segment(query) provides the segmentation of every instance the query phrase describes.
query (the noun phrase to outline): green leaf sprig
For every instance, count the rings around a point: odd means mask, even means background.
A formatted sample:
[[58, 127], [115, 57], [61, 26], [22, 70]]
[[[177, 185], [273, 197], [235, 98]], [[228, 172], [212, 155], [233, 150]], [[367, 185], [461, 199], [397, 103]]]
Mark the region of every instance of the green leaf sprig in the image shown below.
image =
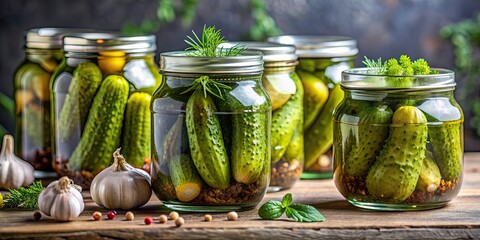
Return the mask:
[[205, 98], [207, 97], [207, 92], [223, 100], [223, 96], [222, 92], [226, 89], [231, 89], [231, 87], [222, 83], [215, 81], [211, 79], [207, 76], [202, 76], [196, 79], [195, 79], [193, 83], [186, 85], [187, 89], [179, 94], [184, 94], [191, 91], [198, 90], [202, 90]]
[[368, 58], [365, 56], [362, 62], [368, 69], [370, 74], [374, 74], [392, 76], [405, 76], [420, 75], [437, 74], [438, 72], [431, 70], [429, 65], [427, 61], [421, 58], [414, 61], [411, 61], [410, 57], [406, 55], [401, 55], [399, 59], [392, 58], [384, 62], [383, 63], [381, 58], [377, 59], [376, 61]]
[[185, 49], [187, 56], [198, 57], [224, 57], [237, 56], [247, 48], [244, 45], [238, 44], [228, 48], [217, 47], [221, 44], [227, 42], [221, 34], [221, 30], [214, 27], [216, 26], [209, 26], [211, 27], [204, 26], [201, 38], [192, 30], [193, 36], [194, 37], [188, 36], [185, 42], [190, 46]]
[[320, 222], [325, 221], [325, 217], [315, 208], [313, 206], [301, 204], [293, 204], [292, 194], [288, 193], [283, 198], [281, 202], [273, 200], [268, 201], [260, 207], [258, 213], [261, 218], [267, 220], [272, 220], [281, 217], [285, 213], [287, 217], [292, 219], [298, 222]]
[[38, 207], [38, 198], [41, 192], [44, 188], [41, 182], [42, 181], [38, 181], [33, 183], [28, 187], [21, 187], [18, 189], [10, 189], [8, 193], [4, 195], [3, 204], [3, 208], [18, 208], [30, 210], [37, 209]]

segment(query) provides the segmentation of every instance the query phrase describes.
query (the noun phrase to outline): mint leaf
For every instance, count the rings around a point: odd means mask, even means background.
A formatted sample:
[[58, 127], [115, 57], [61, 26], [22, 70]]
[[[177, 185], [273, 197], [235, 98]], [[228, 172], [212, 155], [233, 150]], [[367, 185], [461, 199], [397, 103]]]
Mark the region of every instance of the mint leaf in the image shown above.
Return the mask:
[[270, 200], [261, 206], [258, 212], [259, 216], [263, 219], [268, 220], [272, 220], [276, 218], [278, 218], [282, 216], [285, 210], [285, 208], [283, 207], [281, 202], [272, 200]]
[[293, 200], [292, 198], [292, 194], [290, 193], [286, 194], [283, 198], [281, 204], [282, 202], [283, 207], [285, 207], [285, 208], [291, 205]]
[[297, 204], [293, 204], [288, 207], [285, 210], [287, 217], [291, 218], [298, 222], [321, 222], [325, 220], [325, 217], [315, 208], [309, 205]]

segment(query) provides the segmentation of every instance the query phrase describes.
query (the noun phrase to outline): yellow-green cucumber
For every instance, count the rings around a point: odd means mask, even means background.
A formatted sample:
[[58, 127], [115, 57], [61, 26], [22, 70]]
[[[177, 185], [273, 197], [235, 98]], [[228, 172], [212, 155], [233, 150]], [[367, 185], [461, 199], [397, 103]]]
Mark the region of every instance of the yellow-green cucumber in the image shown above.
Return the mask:
[[428, 130], [429, 132], [429, 140], [432, 146], [434, 156], [444, 180], [448, 181], [457, 180], [461, 177], [463, 166], [462, 167], [463, 159], [463, 152], [461, 135], [462, 125], [462, 120], [457, 121], [448, 121], [438, 125], [430, 125]]
[[208, 94], [204, 95], [203, 89], [199, 88], [190, 96], [186, 106], [186, 126], [192, 160], [198, 172], [204, 181], [211, 187], [222, 190], [228, 188], [231, 178], [230, 167], [230, 163], [224, 143], [221, 128], [217, 114], [217, 110], [212, 98]]
[[133, 92], [128, 99], [126, 109], [122, 137], [122, 151], [125, 158], [129, 163], [135, 167], [142, 167], [144, 163], [144, 160], [150, 158], [151, 140], [151, 117], [150, 108], [151, 94], [140, 92]]
[[297, 90], [287, 102], [280, 108], [273, 112], [272, 116], [271, 137], [271, 157], [272, 163], [274, 163], [281, 159], [285, 152], [291, 140], [297, 126], [303, 117], [303, 95], [304, 93], [302, 84], [300, 79], [295, 75], [291, 75], [294, 82]]
[[63, 107], [61, 109], [59, 119], [57, 123], [60, 139], [63, 141], [68, 141], [75, 131], [81, 131], [88, 118], [90, 107], [91, 106], [98, 89], [102, 81], [102, 73], [99, 67], [95, 64], [91, 62], [83, 62], [78, 65], [73, 72], [73, 76], [66, 95]]
[[432, 152], [426, 150], [425, 157], [423, 161], [418, 181], [416, 187], [417, 190], [424, 191], [431, 193], [435, 192], [440, 185], [442, 176], [436, 162], [435, 161]]
[[183, 202], [187, 202], [191, 201], [197, 197], [200, 193], [202, 188], [202, 180], [197, 171], [189, 155], [176, 155], [170, 159], [169, 163], [170, 175], [171, 180], [175, 188], [176, 195], [178, 199]]
[[[300, 117], [300, 121], [299, 121], [289, 144], [285, 152], [284, 157], [286, 161], [291, 162], [295, 160], [300, 162], [303, 163], [304, 159], [304, 124], [303, 117]], [[300, 115], [303, 116], [303, 114]]]
[[412, 194], [416, 187], [425, 156], [428, 132], [427, 125], [427, 120], [422, 111], [415, 107], [411, 106], [403, 106], [396, 110], [393, 116], [389, 135], [375, 162], [368, 172], [366, 179], [366, 185], [369, 193], [375, 198], [393, 203], [403, 202]]
[[120, 139], [125, 109], [129, 92], [129, 85], [127, 81], [124, 77], [116, 75], [108, 75], [103, 81], [93, 101], [83, 133], [80, 141], [69, 159], [69, 166], [70, 170], [83, 170], [96, 173], [109, 166], [113, 159], [111, 155], [117, 149], [120, 144]]
[[314, 164], [320, 156], [326, 152], [331, 146], [333, 142], [333, 116], [334, 110], [338, 104], [342, 101], [344, 97], [344, 93], [339, 84], [335, 86], [330, 93], [329, 98], [314, 122], [310, 128], [305, 130], [305, 168], [308, 168]]
[[328, 99], [329, 94], [329, 90], [325, 83], [320, 79], [311, 73], [299, 70], [298, 74], [302, 82], [304, 89], [304, 128], [308, 129], [313, 123]]

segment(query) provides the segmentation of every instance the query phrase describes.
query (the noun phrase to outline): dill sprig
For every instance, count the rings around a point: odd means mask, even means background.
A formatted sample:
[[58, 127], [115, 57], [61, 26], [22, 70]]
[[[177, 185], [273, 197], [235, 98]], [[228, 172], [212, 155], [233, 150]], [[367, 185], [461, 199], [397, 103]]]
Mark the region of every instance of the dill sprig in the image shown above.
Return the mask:
[[18, 208], [30, 210], [37, 209], [38, 207], [38, 198], [41, 192], [44, 188], [40, 180], [36, 182], [32, 183], [29, 187], [25, 188], [26, 187], [21, 187], [18, 189], [10, 189], [8, 193], [4, 195], [4, 199], [3, 208]]
[[414, 61], [411, 60], [409, 56], [405, 55], [401, 55], [399, 59], [392, 58], [384, 62], [383, 63], [381, 57], [377, 61], [364, 57], [365, 60], [361, 62], [368, 68], [368, 74], [374, 74], [392, 76], [405, 76], [420, 75], [437, 74], [438, 72], [430, 69], [427, 61], [421, 58]]
[[371, 74], [383, 74], [386, 70], [386, 64], [383, 63], [381, 58], [380, 57], [377, 61], [367, 58], [365, 55], [364, 57], [364, 61], [361, 62], [368, 68], [368, 72]]
[[[222, 83], [212, 80], [207, 76], [202, 76], [198, 78], [194, 80], [194, 82], [185, 86], [189, 88], [184, 91], [180, 94], [184, 94], [191, 91], [199, 89], [203, 90], [204, 95], [205, 99], [207, 96], [207, 92], [221, 99], [223, 99], [222, 91], [226, 89], [231, 89], [231, 87]], [[216, 92], [213, 90], [216, 89]]]
[[221, 30], [214, 27], [216, 26], [209, 26], [211, 27], [204, 26], [201, 38], [192, 30], [193, 36], [194, 37], [188, 36], [185, 42], [190, 46], [185, 49], [187, 56], [200, 57], [220, 57], [237, 56], [247, 48], [244, 45], [238, 44], [229, 48], [217, 47], [221, 44], [227, 42], [221, 34]]

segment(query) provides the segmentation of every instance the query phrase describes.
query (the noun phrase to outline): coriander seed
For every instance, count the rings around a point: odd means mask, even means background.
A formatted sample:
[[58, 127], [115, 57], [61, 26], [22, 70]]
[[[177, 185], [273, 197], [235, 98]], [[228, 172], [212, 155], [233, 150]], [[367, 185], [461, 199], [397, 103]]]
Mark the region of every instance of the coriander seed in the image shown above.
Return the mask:
[[209, 222], [213, 220], [213, 219], [212, 215], [208, 214], [207, 213], [204, 217], [204, 221]]
[[238, 214], [234, 211], [232, 211], [227, 214], [227, 219], [230, 221], [236, 221], [238, 218]]
[[174, 220], [178, 219], [179, 217], [179, 216], [178, 212], [172, 211], [171, 213], [170, 211], [169, 218], [169, 219]]
[[168, 217], [167, 216], [162, 214], [162, 215], [159, 216], [159, 222], [162, 223], [166, 223], [168, 221]]
[[128, 221], [132, 221], [134, 220], [134, 216], [133, 212], [128, 211], [125, 215], [125, 219]]
[[176, 219], [175, 222], [176, 227], [178, 227], [182, 226], [185, 222], [184, 218], [182, 217], [180, 217]]

